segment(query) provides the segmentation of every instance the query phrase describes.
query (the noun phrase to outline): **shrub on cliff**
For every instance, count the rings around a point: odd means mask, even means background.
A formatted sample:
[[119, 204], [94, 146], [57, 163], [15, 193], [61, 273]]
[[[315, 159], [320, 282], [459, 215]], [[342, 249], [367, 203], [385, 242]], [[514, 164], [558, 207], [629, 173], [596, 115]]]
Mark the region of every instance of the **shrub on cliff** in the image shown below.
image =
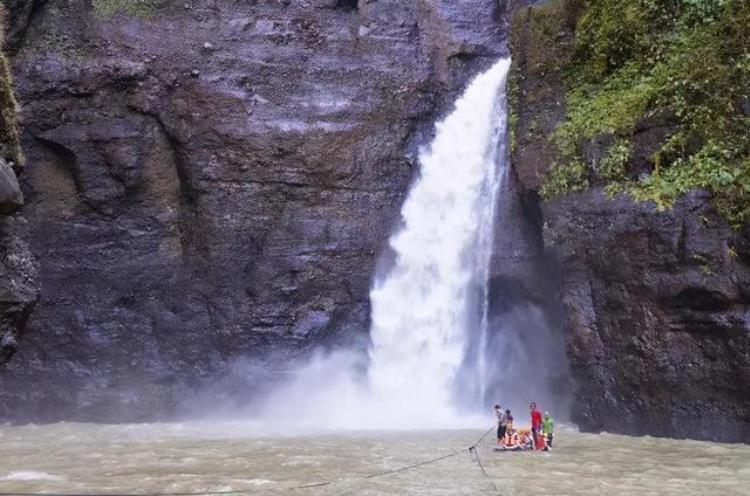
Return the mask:
[[93, 0], [93, 5], [97, 13], [106, 16], [110, 16], [119, 14], [137, 17], [150, 17], [155, 10], [167, 4], [169, 0]]
[[[560, 162], [553, 167], [542, 190], [544, 196], [550, 198], [587, 185], [586, 168], [590, 166], [589, 177], [606, 182], [610, 193], [627, 192], [638, 200], [652, 200], [661, 208], [669, 208], [677, 197], [694, 188], [705, 188], [713, 193], [717, 210], [737, 226], [750, 220], [750, 1], [737, 0], [586, 0], [575, 22], [575, 40], [571, 61], [565, 69], [567, 90], [567, 117], [551, 137], [560, 152]], [[628, 165], [631, 141], [643, 123], [657, 117], [668, 122], [668, 135], [649, 159], [649, 170], [629, 170]], [[583, 151], [587, 142], [608, 135], [611, 147], [599, 164], [586, 163]]]

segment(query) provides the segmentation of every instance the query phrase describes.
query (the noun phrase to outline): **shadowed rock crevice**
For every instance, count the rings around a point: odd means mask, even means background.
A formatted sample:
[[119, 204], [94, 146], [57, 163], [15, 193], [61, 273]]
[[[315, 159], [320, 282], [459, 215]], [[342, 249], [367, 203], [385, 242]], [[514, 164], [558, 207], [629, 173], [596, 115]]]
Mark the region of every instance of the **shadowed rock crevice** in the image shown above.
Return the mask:
[[40, 12], [47, 0], [6, 0], [5, 7], [9, 13], [8, 26], [6, 40], [11, 50], [15, 50], [22, 41], [27, 28], [34, 17]]
[[76, 194], [83, 193], [83, 187], [75, 153], [61, 144], [39, 136], [34, 137], [37, 141], [40, 149], [49, 152], [51, 165], [62, 171], [62, 175], [66, 177], [73, 185]]
[[334, 7], [337, 8], [347, 10], [358, 10], [358, 0], [334, 0]]

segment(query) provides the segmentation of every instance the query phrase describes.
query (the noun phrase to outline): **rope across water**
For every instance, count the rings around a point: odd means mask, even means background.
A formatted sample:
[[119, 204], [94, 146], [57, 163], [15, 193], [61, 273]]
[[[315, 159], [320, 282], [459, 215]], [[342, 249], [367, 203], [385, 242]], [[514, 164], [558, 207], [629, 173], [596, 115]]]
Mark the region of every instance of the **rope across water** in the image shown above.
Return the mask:
[[[466, 448], [454, 451], [445, 455], [394, 469], [349, 479], [342, 479], [305, 484], [286, 488], [288, 490], [308, 489], [338, 484], [348, 480], [364, 480], [386, 476], [406, 471], [434, 463], [466, 453], [473, 454], [485, 478], [491, 483], [494, 490], [498, 495], [500, 494], [494, 482], [489, 476], [481, 462], [476, 448], [495, 428], [494, 426], [489, 429], [472, 445]], [[245, 489], [243, 490], [229, 490], [186, 492], [142, 493], [46, 493], [10, 492], [0, 492], [0, 496], [203, 496], [245, 494], [261, 494], [279, 491], [276, 489]]]

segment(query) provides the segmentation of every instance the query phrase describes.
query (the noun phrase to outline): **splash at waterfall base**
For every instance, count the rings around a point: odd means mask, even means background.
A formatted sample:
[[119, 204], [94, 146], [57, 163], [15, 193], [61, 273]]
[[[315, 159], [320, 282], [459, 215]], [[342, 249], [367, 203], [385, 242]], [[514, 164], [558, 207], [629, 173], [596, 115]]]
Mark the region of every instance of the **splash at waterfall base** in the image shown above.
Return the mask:
[[530, 305], [507, 315], [505, 319], [490, 319], [489, 277], [493, 243], [496, 237], [497, 199], [507, 192], [507, 119], [505, 87], [511, 60], [503, 59], [475, 78], [443, 121], [436, 124], [434, 139], [420, 154], [420, 171], [401, 210], [402, 222], [390, 241], [384, 269], [376, 276], [371, 293], [371, 341], [367, 354], [346, 350], [316, 353], [267, 397], [252, 414], [271, 429], [292, 427], [303, 431], [337, 429], [436, 429], [469, 428], [487, 424], [491, 405], [500, 400], [504, 405], [520, 408], [531, 400], [547, 400], [554, 385], [542, 362], [536, 365], [534, 353], [526, 348], [522, 334], [532, 328], [551, 332], [539, 310]]
[[433, 142], [420, 153], [420, 172], [402, 208], [402, 225], [390, 241], [392, 265], [376, 278], [371, 294], [371, 343], [364, 376], [358, 376], [359, 357], [342, 353], [316, 358], [266, 403], [263, 417], [275, 421], [290, 397], [304, 405], [306, 428], [446, 428], [476, 425], [482, 417], [463, 414], [456, 408], [457, 390], [481, 390], [485, 374], [481, 353], [476, 358], [475, 374], [459, 383], [457, 374], [465, 358], [472, 327], [485, 334], [487, 270], [491, 247], [492, 223], [497, 186], [506, 166], [504, 147], [506, 120], [504, 86], [511, 61], [505, 58], [473, 80], [448, 116], [437, 125]]

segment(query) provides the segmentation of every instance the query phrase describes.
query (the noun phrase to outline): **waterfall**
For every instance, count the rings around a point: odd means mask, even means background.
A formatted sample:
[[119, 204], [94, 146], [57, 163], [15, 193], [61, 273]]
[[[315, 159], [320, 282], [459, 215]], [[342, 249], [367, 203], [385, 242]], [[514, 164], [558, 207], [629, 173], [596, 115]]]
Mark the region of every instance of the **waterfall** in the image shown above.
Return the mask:
[[[487, 283], [492, 241], [494, 206], [499, 184], [507, 167], [505, 147], [507, 125], [505, 85], [511, 60], [503, 59], [473, 80], [448, 116], [436, 126], [435, 136], [429, 147], [420, 153], [420, 174], [402, 208], [403, 227], [389, 241], [396, 258], [392, 268], [376, 282], [371, 292], [372, 316], [369, 379], [372, 392], [383, 408], [391, 408], [407, 421], [407, 416], [429, 418], [434, 424], [450, 424], [455, 417], [456, 389], [472, 391], [481, 398], [487, 379], [481, 340], [486, 342]], [[472, 372], [459, 380], [459, 371], [466, 360], [473, 363]], [[472, 345], [472, 335], [480, 341]]]
[[505, 147], [507, 135], [505, 84], [511, 60], [503, 59], [473, 80], [455, 104], [455, 109], [437, 126], [433, 142], [419, 154], [421, 171], [402, 208], [403, 225], [389, 241], [394, 255], [393, 267], [376, 279], [371, 294], [371, 339], [366, 376], [360, 373], [365, 367], [360, 353], [344, 350], [316, 355], [285, 384], [277, 387], [260, 408], [259, 417], [268, 428], [326, 429], [331, 428], [382, 429], [475, 427], [487, 420], [470, 415], [457, 405], [470, 404], [472, 413], [483, 404], [483, 396], [494, 379], [497, 364], [484, 359], [490, 336], [487, 329], [487, 295], [489, 264], [492, 247], [495, 205], [499, 187], [508, 167]]

